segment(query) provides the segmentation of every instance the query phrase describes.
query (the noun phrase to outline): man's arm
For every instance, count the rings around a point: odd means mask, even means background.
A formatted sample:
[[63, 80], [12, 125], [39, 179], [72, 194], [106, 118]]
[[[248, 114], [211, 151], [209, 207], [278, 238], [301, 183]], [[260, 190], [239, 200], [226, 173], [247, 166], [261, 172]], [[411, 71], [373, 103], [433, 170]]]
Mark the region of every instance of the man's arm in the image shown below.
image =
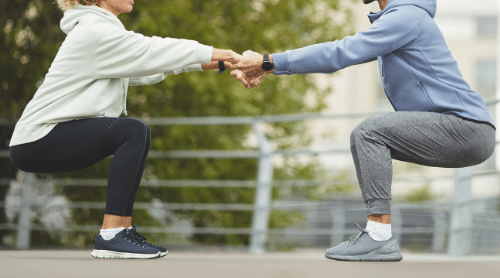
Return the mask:
[[392, 11], [379, 18], [367, 31], [359, 32], [355, 35], [346, 37], [341, 40], [319, 44], [309, 46], [295, 50], [291, 50], [281, 53], [273, 54], [275, 69], [275, 75], [286, 74], [329, 73], [331, 73], [347, 67], [375, 60], [379, 56], [381, 56], [397, 50], [416, 38], [417, 32], [411, 32], [418, 27], [418, 19], [411, 13], [407, 10], [397, 8]]
[[[376, 60], [378, 56], [381, 56], [394, 51], [402, 47], [416, 38], [418, 32], [414, 32], [414, 28], [418, 28], [418, 20], [410, 10], [400, 9], [396, 8], [380, 18], [366, 31], [357, 33], [356, 35], [347, 37], [341, 40], [313, 45], [298, 49], [270, 55], [273, 59], [275, 75], [288, 74], [326, 73], [331, 73], [350, 66], [364, 63]], [[233, 68], [238, 70], [231, 74], [237, 78], [247, 87], [253, 87], [249, 81], [269, 72], [265, 72], [260, 68], [262, 63], [262, 55], [245, 55], [243, 60]]]

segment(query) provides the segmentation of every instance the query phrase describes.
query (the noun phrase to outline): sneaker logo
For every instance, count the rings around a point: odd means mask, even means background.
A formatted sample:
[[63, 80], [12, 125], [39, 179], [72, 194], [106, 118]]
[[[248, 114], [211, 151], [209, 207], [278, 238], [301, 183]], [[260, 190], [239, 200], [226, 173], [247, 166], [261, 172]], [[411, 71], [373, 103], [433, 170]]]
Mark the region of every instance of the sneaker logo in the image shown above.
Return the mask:
[[388, 253], [392, 253], [399, 249], [398, 245], [396, 241], [394, 241], [387, 244], [381, 248], [380, 249], [381, 252]]

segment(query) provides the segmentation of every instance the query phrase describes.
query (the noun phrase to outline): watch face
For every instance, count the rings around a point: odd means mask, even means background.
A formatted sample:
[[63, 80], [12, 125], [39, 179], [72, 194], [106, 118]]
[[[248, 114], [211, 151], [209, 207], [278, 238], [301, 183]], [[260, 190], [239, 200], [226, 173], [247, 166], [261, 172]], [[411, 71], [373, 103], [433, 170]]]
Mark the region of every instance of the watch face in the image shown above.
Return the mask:
[[262, 68], [265, 71], [271, 71], [273, 68], [273, 64], [269, 61], [265, 61], [264, 63], [263, 61]]

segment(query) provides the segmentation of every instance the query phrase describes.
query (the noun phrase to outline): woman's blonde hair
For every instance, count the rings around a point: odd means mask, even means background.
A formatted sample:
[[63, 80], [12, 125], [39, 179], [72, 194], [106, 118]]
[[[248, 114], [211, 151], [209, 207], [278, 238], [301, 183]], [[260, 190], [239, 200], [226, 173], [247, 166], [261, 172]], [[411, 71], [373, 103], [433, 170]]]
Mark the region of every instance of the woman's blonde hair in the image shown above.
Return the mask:
[[62, 11], [65, 11], [70, 8], [77, 4], [85, 5], [86, 6], [95, 5], [99, 5], [101, 1], [102, 0], [57, 0], [59, 7]]

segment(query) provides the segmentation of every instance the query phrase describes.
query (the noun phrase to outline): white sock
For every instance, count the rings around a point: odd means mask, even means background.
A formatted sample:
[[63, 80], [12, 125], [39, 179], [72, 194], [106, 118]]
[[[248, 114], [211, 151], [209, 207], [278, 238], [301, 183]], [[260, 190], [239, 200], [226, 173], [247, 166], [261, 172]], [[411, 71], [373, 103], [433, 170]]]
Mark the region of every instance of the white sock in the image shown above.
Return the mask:
[[110, 240], [114, 238], [116, 234], [117, 234], [126, 228], [122, 227], [119, 227], [121, 228], [106, 229], [102, 229], [100, 230], [100, 234], [103, 238], [105, 240]]
[[368, 230], [368, 233], [371, 238], [376, 241], [385, 241], [391, 238], [392, 237], [392, 233], [391, 224], [385, 224], [369, 220], [368, 221], [366, 226], [366, 230]]

